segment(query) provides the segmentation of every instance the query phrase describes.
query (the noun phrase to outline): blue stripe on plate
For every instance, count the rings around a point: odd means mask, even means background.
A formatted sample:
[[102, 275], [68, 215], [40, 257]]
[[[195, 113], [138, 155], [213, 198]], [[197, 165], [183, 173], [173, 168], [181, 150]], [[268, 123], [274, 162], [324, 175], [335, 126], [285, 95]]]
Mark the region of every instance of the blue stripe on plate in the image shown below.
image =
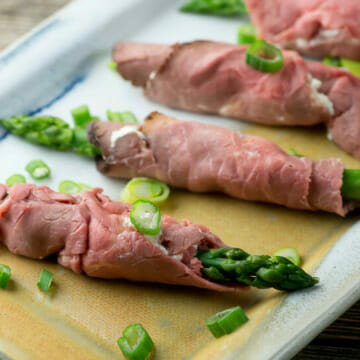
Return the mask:
[[2, 127], [0, 127], [0, 142], [4, 140], [10, 133], [9, 131]]
[[87, 75], [82, 75], [76, 78], [69, 84], [56, 96], [47, 103], [35, 109], [28, 112], [27, 115], [32, 116], [33, 116], [46, 109], [52, 106], [61, 99], [74, 89], [78, 84], [83, 82], [85, 80], [86, 76]]

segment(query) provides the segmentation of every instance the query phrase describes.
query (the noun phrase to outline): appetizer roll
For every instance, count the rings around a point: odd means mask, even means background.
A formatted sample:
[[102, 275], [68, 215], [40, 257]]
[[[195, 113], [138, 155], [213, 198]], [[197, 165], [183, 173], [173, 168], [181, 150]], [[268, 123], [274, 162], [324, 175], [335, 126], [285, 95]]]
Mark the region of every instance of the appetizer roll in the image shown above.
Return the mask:
[[[319, 280], [312, 277], [286, 259], [278, 256], [272, 257], [265, 255], [254, 257], [239, 249], [230, 249], [215, 235], [203, 226], [192, 224], [189, 220], [185, 220], [180, 224], [168, 215], [161, 216], [159, 210], [151, 203], [129, 205], [125, 203], [113, 202], [97, 188], [74, 195], [57, 193], [44, 186], [39, 187], [29, 184], [19, 184], [10, 188], [0, 184], [0, 240], [12, 253], [35, 259], [41, 259], [50, 255], [58, 254], [58, 263], [78, 273], [83, 272], [92, 277], [117, 279], [121, 278], [133, 281], [144, 281], [193, 286], [220, 291], [235, 291], [244, 289], [248, 285], [264, 288], [271, 287], [281, 290], [295, 290], [315, 285]], [[149, 216], [157, 217], [157, 226], [151, 228], [152, 236], [145, 231]], [[231, 260], [231, 269], [222, 266]], [[144, 226], [140, 225], [142, 218]]]
[[346, 151], [360, 159], [360, 142], [352, 140], [350, 146], [348, 140], [338, 134], [337, 128], [351, 128], [352, 137], [358, 139], [357, 134], [352, 131], [360, 129], [360, 112], [359, 108], [360, 88], [360, 80], [348, 72], [319, 64], [307, 63], [297, 53], [290, 51], [282, 51], [283, 64], [281, 69], [274, 73], [262, 72], [246, 64], [246, 53], [247, 47], [207, 41], [170, 46], [135, 43], [118, 43], [113, 50], [113, 58], [117, 65], [118, 72], [126, 79], [132, 81], [134, 85], [143, 87], [145, 96], [167, 106], [196, 112], [216, 114], [268, 125], [309, 126], [321, 123], [325, 123], [337, 144]]
[[259, 32], [259, 36], [271, 42], [288, 48], [295, 49], [302, 53], [312, 57], [323, 57], [327, 56], [344, 57], [356, 60], [360, 60], [360, 30], [359, 26], [360, 12], [360, 2], [357, 0], [344, 0], [342, 1], [332, 0], [245, 0], [248, 9], [252, 20]]
[[315, 162], [305, 157], [290, 156], [273, 143], [263, 138], [244, 134], [211, 125], [193, 122], [183, 122], [159, 113], [151, 113], [141, 126], [119, 123], [94, 121], [88, 125], [88, 138], [93, 145], [100, 148], [102, 155], [97, 161], [97, 168], [107, 176], [118, 178], [129, 178], [137, 176], [145, 176], [158, 179], [174, 187], [184, 188], [197, 192], [221, 192], [240, 199], [273, 203], [296, 209], [329, 211], [344, 216], [349, 210], [354, 208], [355, 202], [342, 200], [341, 190], [344, 167], [339, 159], [326, 159]]

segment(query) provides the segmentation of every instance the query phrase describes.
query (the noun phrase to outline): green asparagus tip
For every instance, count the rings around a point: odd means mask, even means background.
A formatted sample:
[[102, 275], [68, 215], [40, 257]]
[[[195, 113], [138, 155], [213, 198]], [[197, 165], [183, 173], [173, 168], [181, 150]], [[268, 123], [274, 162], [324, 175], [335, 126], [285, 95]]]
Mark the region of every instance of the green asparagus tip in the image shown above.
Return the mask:
[[289, 291], [299, 290], [313, 286], [319, 282], [319, 279], [311, 276], [299, 267], [286, 258], [281, 256], [255, 255], [250, 255], [241, 249], [235, 248], [223, 248], [219, 249], [213, 249], [209, 251], [198, 251], [197, 258], [201, 261], [204, 268], [202, 269], [203, 275], [211, 281], [225, 283], [237, 283], [251, 286], [262, 289], [269, 288], [274, 288], [278, 290]]

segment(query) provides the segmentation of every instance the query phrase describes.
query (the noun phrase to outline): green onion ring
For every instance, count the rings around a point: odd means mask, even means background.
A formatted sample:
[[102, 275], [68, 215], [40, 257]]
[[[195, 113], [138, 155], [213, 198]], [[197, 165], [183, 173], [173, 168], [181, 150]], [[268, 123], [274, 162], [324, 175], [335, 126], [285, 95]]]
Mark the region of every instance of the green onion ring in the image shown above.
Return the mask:
[[257, 37], [257, 31], [255, 27], [252, 23], [248, 23], [243, 25], [238, 29], [238, 38], [237, 43], [241, 45], [242, 44], [252, 44], [256, 41]]
[[126, 202], [131, 204], [138, 200], [145, 200], [150, 201], [155, 204], [159, 205], [166, 201], [170, 193], [170, 189], [165, 183], [155, 180], [143, 177], [132, 179], [126, 186], [123, 191], [121, 195], [121, 201]]
[[154, 344], [151, 338], [147, 332], [141, 324], [134, 324], [128, 326], [123, 332], [123, 337], [120, 337], [117, 342], [119, 347], [126, 359], [133, 360], [144, 360], [148, 359], [154, 348]]
[[37, 285], [39, 288], [40, 289], [45, 292], [48, 292], [51, 286], [53, 278], [54, 275], [50, 272], [45, 269], [42, 269]]
[[82, 190], [80, 185], [75, 182], [69, 180], [65, 180], [60, 183], [58, 188], [59, 192], [71, 194], [79, 193]]
[[33, 160], [28, 163], [25, 168], [29, 173], [32, 178], [36, 180], [44, 179], [50, 176], [51, 171], [47, 164], [43, 161], [38, 159], [37, 160]]
[[152, 203], [148, 201], [138, 200], [133, 204], [133, 208], [130, 213], [130, 220], [134, 227], [141, 233], [146, 235], [150, 235], [154, 236], [159, 234], [161, 228], [160, 223], [161, 225], [161, 217], [160, 210]]
[[9, 266], [2, 264], [0, 264], [0, 288], [5, 289], [7, 286], [11, 276], [11, 270]]
[[15, 174], [11, 176], [6, 180], [6, 184], [10, 186], [16, 185], [17, 184], [26, 183], [26, 180], [24, 176], [20, 174]]
[[248, 321], [248, 319], [246, 315], [243, 311], [240, 306], [238, 306], [233, 308], [227, 309], [216, 314], [206, 319], [206, 324], [208, 328], [214, 337], [218, 338], [224, 335], [232, 333], [234, 331], [242, 325]]
[[283, 57], [280, 49], [272, 45], [267, 43], [263, 40], [257, 40], [254, 44], [249, 47], [246, 52], [246, 63], [253, 68], [262, 72], [270, 73], [274, 73], [282, 69], [283, 63]]

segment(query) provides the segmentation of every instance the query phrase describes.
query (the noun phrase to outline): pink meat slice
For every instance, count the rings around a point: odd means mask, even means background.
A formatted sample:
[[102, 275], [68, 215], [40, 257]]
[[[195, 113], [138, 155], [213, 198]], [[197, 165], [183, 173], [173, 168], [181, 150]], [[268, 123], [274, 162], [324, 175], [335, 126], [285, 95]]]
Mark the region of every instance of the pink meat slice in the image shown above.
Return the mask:
[[169, 216], [162, 216], [162, 232], [159, 239], [161, 246], [157, 246], [134, 228], [129, 221], [131, 205], [112, 201], [102, 193], [102, 189], [97, 188], [74, 195], [57, 193], [44, 186], [39, 187], [29, 184], [19, 184], [10, 188], [0, 184], [0, 240], [14, 254], [37, 259], [41, 259], [58, 253], [58, 263], [79, 273], [83, 272], [92, 277], [157, 282], [179, 285], [187, 285], [219, 291], [236, 291], [248, 288], [241, 285], [223, 285], [211, 282], [201, 276], [201, 262], [195, 257], [197, 248], [204, 250], [212, 248], [227, 247], [222, 241], [203, 226], [192, 224], [189, 220], [185, 220], [180, 224]]
[[323, 57], [327, 56], [344, 57], [356, 60], [360, 60], [360, 30], [359, 26], [360, 12], [360, 2], [357, 0], [301, 0], [297, 1], [293, 0], [245, 0], [248, 9], [250, 13], [251, 19], [259, 31], [259, 37], [266, 39], [268, 41], [288, 48], [295, 49], [311, 57]]
[[[335, 143], [347, 152], [360, 159], [360, 143], [359, 139], [360, 119], [360, 79], [343, 69], [335, 68], [312, 62], [305, 62], [296, 52], [284, 51], [284, 65], [281, 71], [274, 74], [261, 73], [245, 64], [246, 47], [206, 41], [180, 45], [168, 46], [168, 52], [162, 48], [157, 52], [153, 44], [119, 43], [114, 48], [114, 59], [118, 64], [117, 69], [122, 76], [136, 85], [144, 87], [144, 93], [151, 99], [168, 106], [197, 112], [218, 114], [252, 122], [274, 125], [298, 125], [309, 126], [324, 122], [332, 135]], [[136, 52], [139, 59], [145, 58], [149, 61], [145, 67], [144, 61], [136, 61]], [[155, 60], [150, 60], [149, 52], [153, 54]], [[149, 70], [150, 64], [154, 65], [153, 70]], [[129, 61], [128, 52], [133, 60]], [[141, 76], [142, 82], [138, 81]]]
[[284, 65], [281, 71], [274, 74], [263, 73], [252, 68], [245, 63], [245, 53], [248, 46], [239, 46], [216, 42], [206, 41], [198, 41], [185, 44], [167, 45], [167, 52], [162, 45], [131, 43], [118, 43], [113, 50], [113, 59], [117, 64], [117, 70], [126, 80], [130, 80], [134, 85], [143, 87], [145, 96], [153, 100], [170, 107], [205, 113], [213, 113], [258, 123], [277, 125], [314, 125], [328, 120], [332, 112], [321, 102], [316, 99], [310, 82], [306, 65], [302, 58], [294, 52], [284, 51]]
[[142, 132], [146, 139], [133, 132], [117, 139], [115, 144], [111, 142], [112, 133], [128, 125], [119, 123], [91, 122], [88, 128], [88, 136], [91, 143], [101, 149], [103, 156], [97, 160], [97, 168], [107, 176], [118, 178], [127, 178], [137, 176], [145, 176], [158, 179], [174, 187], [184, 188], [197, 192], [221, 192], [240, 199], [273, 203], [297, 209], [330, 211], [343, 216], [355, 205], [351, 203], [343, 203], [340, 190], [342, 185], [343, 165], [339, 159], [328, 159], [315, 162], [304, 157], [300, 158], [288, 155], [275, 144], [263, 138], [244, 134], [211, 125], [192, 122], [183, 122], [158, 113], [152, 113], [137, 130]]

